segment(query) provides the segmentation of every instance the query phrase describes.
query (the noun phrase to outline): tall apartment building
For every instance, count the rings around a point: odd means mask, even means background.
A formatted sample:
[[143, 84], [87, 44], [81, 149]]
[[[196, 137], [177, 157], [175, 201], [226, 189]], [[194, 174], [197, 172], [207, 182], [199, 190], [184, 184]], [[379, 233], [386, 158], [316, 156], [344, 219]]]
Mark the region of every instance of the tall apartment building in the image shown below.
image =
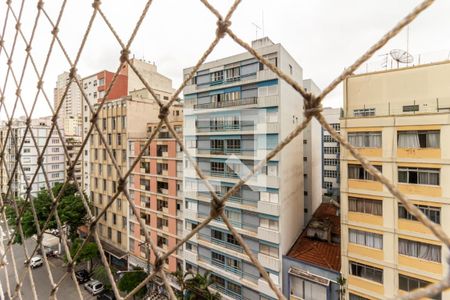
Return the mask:
[[[448, 137], [450, 133], [450, 87], [447, 80], [450, 76], [450, 62], [444, 62], [352, 76], [344, 82], [344, 116], [341, 121], [341, 133], [386, 177], [392, 182], [432, 221], [439, 224], [445, 232], [450, 233], [450, 188], [448, 184], [450, 177], [450, 145]], [[444, 262], [450, 251], [427, 228], [415, 219], [404, 207], [382, 184], [374, 180], [346, 150], [341, 150], [342, 272], [348, 283], [349, 299], [386, 299], [438, 281], [448, 272], [448, 265]], [[438, 295], [434, 299], [450, 299], [450, 290]]]
[[[318, 208], [322, 201], [322, 162], [321, 151], [317, 151], [322, 148], [322, 132], [320, 123], [314, 118], [313, 118], [303, 132], [303, 153], [304, 175], [304, 225], [306, 226], [317, 208]], [[314, 82], [310, 79], [303, 80], [303, 86], [306, 91], [315, 94], [319, 94], [320, 90]]]
[[[77, 155], [80, 150], [82, 144], [81, 137], [82, 136], [65, 136], [65, 142], [68, 153], [69, 158], [70, 156], [70, 161], [73, 162], [77, 156]], [[74, 167], [74, 176], [76, 180], [77, 183], [82, 187], [83, 182], [82, 179], [82, 159], [79, 159], [76, 163]], [[67, 176], [67, 170], [69, 169], [70, 165], [69, 161], [66, 156], [65, 159], [65, 176]]]
[[[337, 200], [340, 194], [339, 190], [340, 188], [340, 144], [332, 138], [328, 131], [322, 128], [322, 179], [323, 177], [322, 183], [323, 191]], [[324, 108], [322, 114], [329, 124], [338, 132], [340, 132], [340, 126], [341, 108]]]
[[[170, 98], [166, 93], [172, 91], [172, 80], [157, 72], [157, 67], [154, 63], [150, 63], [143, 60], [132, 58], [132, 62], [149, 84], [155, 91], [157, 96], [161, 97], [162, 101]], [[83, 78], [83, 88], [88, 100], [91, 105], [101, 101], [111, 85], [114, 77], [114, 73], [105, 70]], [[133, 91], [139, 91], [145, 87], [132, 69], [126, 64], [118, 75], [106, 99], [108, 101], [121, 98], [128, 95]], [[90, 191], [89, 182], [89, 178], [91, 171], [89, 161], [90, 156], [89, 149], [85, 149], [83, 155], [83, 169], [84, 189], [88, 192]], [[87, 104], [83, 100], [82, 111], [82, 135], [85, 139], [91, 124], [91, 113]]]
[[[133, 92], [128, 96], [115, 100], [107, 101], [99, 113], [99, 125], [117, 163], [123, 173], [127, 171], [127, 165], [128, 138], [133, 137], [145, 136], [147, 129], [147, 123], [158, 121], [159, 107], [147, 90], [143, 89]], [[110, 262], [120, 268], [127, 268], [128, 232], [127, 233], [128, 203], [125, 197], [122, 193], [115, 202], [107, 211], [103, 218], [99, 223], [99, 230], [102, 242], [104, 242], [105, 250]], [[91, 138], [90, 151], [90, 192], [96, 214], [110, 201], [117, 190], [117, 182], [119, 178], [105, 147], [100, 139], [98, 132], [94, 131]], [[162, 95], [169, 97], [173, 91], [169, 90]]]
[[[69, 87], [61, 109], [58, 115], [64, 128], [65, 135], [74, 136], [72, 135], [81, 136], [81, 120], [82, 114], [81, 110], [82, 104], [82, 99], [81, 92], [79, 88], [76, 83], [72, 82]], [[69, 81], [69, 72], [64, 72], [58, 76], [55, 89], [54, 87], [54, 110], [58, 107], [63, 97]]]
[[[5, 179], [8, 172], [10, 176], [16, 162], [16, 152], [25, 138], [24, 145], [20, 152], [20, 160], [23, 166], [23, 173], [19, 168], [14, 175], [11, 186], [11, 195], [14, 197], [26, 197], [27, 185], [31, 180], [36, 171], [38, 158], [38, 152], [32, 139], [29, 130], [25, 136], [26, 124], [26, 120], [24, 119], [17, 119], [12, 121], [12, 129], [7, 139], [7, 128], [4, 124], [0, 130], [0, 136], [2, 146], [6, 144], [5, 159], [8, 170], [7, 173], [3, 163], [1, 167], [3, 176]], [[50, 186], [60, 182], [64, 182], [65, 170], [65, 166], [64, 153], [61, 141], [56, 131], [53, 131], [47, 148], [43, 157], [43, 166], [46, 172]], [[41, 152], [50, 133], [50, 129], [52, 124], [51, 117], [43, 118], [33, 119], [30, 126], [39, 148], [39, 152]], [[41, 189], [47, 187], [43, 171], [40, 167], [36, 178], [31, 188], [31, 195], [35, 197]], [[7, 188], [7, 182], [3, 181], [1, 191], [6, 194]]]
[[[114, 73], [105, 70], [83, 78], [83, 89], [89, 103], [93, 106], [104, 97], [105, 91], [110, 88]], [[117, 78], [115, 83], [112, 87], [110, 92], [107, 97], [107, 101], [118, 99], [127, 95], [127, 78], [124, 74], [120, 73]], [[84, 190], [88, 193], [90, 192], [90, 175], [92, 171], [90, 167], [90, 151], [89, 147], [85, 147], [83, 153], [82, 173], [83, 173]], [[88, 137], [88, 131], [91, 125], [91, 112], [87, 103], [83, 100], [82, 107], [82, 136], [83, 140], [87, 138], [91, 140], [88, 144], [92, 143], [92, 136]]]
[[[181, 149], [172, 136], [165, 124], [159, 131], [137, 166], [132, 172], [129, 189], [133, 195], [135, 204], [138, 210], [138, 216], [131, 214], [129, 218], [129, 265], [142, 267], [144, 270], [153, 271], [154, 254], [145, 242], [144, 229], [148, 232], [158, 248], [163, 253], [172, 248], [183, 238], [183, 196], [182, 192], [183, 182], [183, 157]], [[156, 129], [157, 123], [149, 123], [146, 137], [129, 138], [130, 149], [129, 162], [131, 163], [141, 151], [148, 138]], [[169, 257], [165, 266], [166, 271], [171, 273], [184, 268], [183, 248], [181, 247]], [[171, 123], [175, 130], [182, 136], [183, 122], [182, 105], [176, 103], [172, 106]], [[142, 229], [136, 218], [141, 218], [145, 225]], [[149, 254], [151, 255], [149, 264], [147, 259]], [[154, 282], [163, 282], [159, 280]]]
[[[244, 53], [203, 64], [190, 84], [185, 88], [184, 137], [187, 149], [193, 156], [204, 174], [210, 181], [219, 195], [223, 195], [237, 182], [239, 177], [246, 173], [302, 121], [302, 97], [266, 67], [261, 64], [248, 53]], [[268, 272], [275, 283], [281, 287], [281, 259], [295, 241], [303, 226], [303, 163], [302, 136], [298, 136], [260, 172], [228, 200], [225, 213]], [[221, 292], [224, 299], [270, 299], [276, 297], [231, 233], [220, 219], [216, 219], [203, 228], [185, 246], [186, 268], [203, 273], [210, 270], [215, 281], [213, 288]], [[211, 197], [190, 164], [185, 160], [184, 181], [185, 203], [184, 215], [186, 232], [190, 231], [209, 215]], [[302, 69], [281, 45], [272, 43], [267, 37], [251, 43], [254, 48], [298, 82], [302, 83]], [[188, 67], [184, 72], [184, 77], [193, 69]]]

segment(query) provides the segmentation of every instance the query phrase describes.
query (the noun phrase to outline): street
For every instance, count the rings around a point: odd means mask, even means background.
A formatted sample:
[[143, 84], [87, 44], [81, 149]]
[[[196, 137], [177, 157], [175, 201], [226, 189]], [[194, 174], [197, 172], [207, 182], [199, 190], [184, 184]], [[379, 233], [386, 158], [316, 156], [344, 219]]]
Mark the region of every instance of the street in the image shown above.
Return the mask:
[[[25, 259], [23, 245], [13, 245], [12, 248], [7, 255], [7, 267], [1, 267], [0, 274], [0, 282], [3, 295], [0, 295], [0, 299], [10, 299], [7, 292], [8, 287], [5, 275], [6, 271], [9, 281], [9, 287], [10, 295], [11, 297], [14, 293], [15, 286], [17, 282], [15, 278], [11, 253], [12, 249], [14, 253], [18, 275], [20, 277], [25, 267], [24, 263]], [[51, 288], [48, 272], [45, 265], [45, 264], [32, 270], [34, 282], [38, 299], [48, 299], [50, 294]], [[70, 276], [67, 276], [62, 283], [59, 288], [56, 295], [57, 298], [66, 300], [79, 299], [79, 295], [76, 290], [76, 285]], [[60, 258], [48, 258], [49, 264], [54, 281], [58, 282], [67, 269], [63, 265], [63, 260]], [[28, 271], [27, 271], [20, 291], [22, 299], [34, 299]], [[25, 243], [29, 254], [34, 249], [36, 242], [32, 239], [28, 239]], [[84, 299], [96, 299], [96, 297], [90, 295], [81, 285], [80, 288]], [[6, 247], [7, 239], [3, 234], [2, 239], [2, 244]], [[4, 226], [2, 226], [3, 231], [4, 233]], [[19, 299], [16, 295], [15, 299]]]

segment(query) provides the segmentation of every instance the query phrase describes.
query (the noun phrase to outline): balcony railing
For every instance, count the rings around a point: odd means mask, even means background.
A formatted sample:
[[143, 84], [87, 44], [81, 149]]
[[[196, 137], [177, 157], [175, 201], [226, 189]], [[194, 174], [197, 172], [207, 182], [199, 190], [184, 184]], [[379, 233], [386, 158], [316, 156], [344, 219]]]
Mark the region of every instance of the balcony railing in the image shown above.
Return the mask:
[[222, 240], [216, 239], [207, 234], [199, 233], [198, 235], [199, 239], [205, 241], [210, 242], [217, 245], [221, 246], [225, 248], [239, 252], [243, 252], [243, 250], [241, 246], [229, 243]]
[[244, 98], [233, 100], [224, 101], [218, 102], [214, 102], [199, 104], [194, 105], [194, 109], [208, 109], [221, 108], [238, 106], [247, 105], [257, 104], [257, 97], [247, 97], [249, 98]]

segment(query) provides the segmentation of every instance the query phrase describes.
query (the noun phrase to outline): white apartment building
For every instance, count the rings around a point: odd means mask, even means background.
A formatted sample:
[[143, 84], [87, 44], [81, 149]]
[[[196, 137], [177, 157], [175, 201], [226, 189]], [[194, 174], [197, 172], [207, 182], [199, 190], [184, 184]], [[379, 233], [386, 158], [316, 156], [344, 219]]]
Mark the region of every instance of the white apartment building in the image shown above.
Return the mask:
[[[6, 139], [7, 126], [3, 125], [0, 131], [0, 137], [2, 144], [6, 143], [5, 159], [8, 169], [8, 176], [10, 175], [16, 161], [16, 151], [19, 147], [23, 139], [25, 139], [24, 144], [20, 152], [20, 158], [24, 172], [19, 169], [13, 176], [12, 187], [10, 196], [19, 197], [26, 197], [27, 185], [31, 180], [38, 167], [38, 152], [29, 132], [25, 135], [26, 124], [25, 119], [13, 120], [12, 130], [7, 140]], [[60, 182], [64, 182], [65, 166], [64, 153], [61, 141], [56, 131], [53, 131], [49, 144], [43, 157], [43, 165], [48, 177], [50, 186]], [[43, 118], [33, 119], [31, 123], [31, 130], [36, 140], [40, 152], [42, 152], [52, 124], [51, 117]], [[31, 188], [31, 195], [36, 196], [39, 190], [47, 188], [44, 173], [40, 167], [36, 178]], [[3, 164], [2, 164], [2, 172], [5, 177], [7, 173]], [[2, 186], [2, 192], [6, 192], [7, 186]]]
[[[184, 89], [185, 101], [184, 138], [188, 151], [192, 154], [203, 173], [210, 181], [219, 195], [223, 195], [250, 169], [268, 153], [302, 121], [303, 104], [301, 96], [286, 83], [247, 52], [202, 64], [191, 83]], [[225, 209], [225, 213], [277, 285], [281, 286], [281, 260], [295, 241], [304, 225], [303, 185], [302, 134], [288, 145], [245, 185], [230, 198]], [[221, 293], [224, 299], [273, 299], [275, 295], [222, 221], [217, 218], [199, 231], [185, 246], [186, 269], [202, 273], [210, 270], [215, 281], [213, 288]], [[184, 186], [185, 196], [185, 208], [184, 213], [186, 234], [209, 215], [211, 197], [190, 164], [185, 160]], [[302, 69], [290, 54], [279, 44], [275, 44], [266, 37], [252, 42], [254, 48], [298, 82], [302, 83]], [[183, 71], [185, 77], [193, 68], [188, 68]]]
[[[304, 175], [304, 225], [306, 226], [313, 214], [322, 202], [322, 162], [321, 151], [320, 151], [322, 143], [322, 132], [320, 124], [314, 117], [303, 132], [303, 153]], [[314, 81], [310, 79], [303, 80], [303, 86], [306, 92], [310, 92], [316, 95], [320, 93], [320, 90], [314, 82]]]
[[[340, 181], [340, 144], [333, 139], [329, 132], [322, 128], [322, 148], [323, 172], [322, 176], [323, 180], [322, 185], [324, 192], [331, 195], [336, 199], [339, 197]], [[340, 132], [340, 126], [341, 108], [324, 108], [322, 113], [327, 122], [338, 132]]]
[[[75, 82], [72, 82], [69, 87], [61, 109], [58, 115], [59, 119], [63, 125], [65, 133], [72, 136], [75, 135], [79, 136], [81, 133], [81, 107], [82, 99], [81, 92], [79, 88]], [[55, 89], [54, 87], [54, 109], [56, 110], [60, 103], [63, 97], [69, 81], [69, 72], [64, 72], [58, 76]]]

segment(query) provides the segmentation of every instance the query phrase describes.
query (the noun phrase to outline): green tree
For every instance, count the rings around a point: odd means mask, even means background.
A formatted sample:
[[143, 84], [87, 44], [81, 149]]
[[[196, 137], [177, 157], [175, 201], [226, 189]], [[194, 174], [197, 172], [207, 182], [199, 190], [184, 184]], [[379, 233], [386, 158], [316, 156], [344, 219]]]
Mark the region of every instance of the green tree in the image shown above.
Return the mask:
[[203, 276], [199, 273], [195, 274], [191, 272], [187, 272], [183, 275], [179, 270], [173, 274], [176, 278], [181, 290], [177, 295], [178, 299], [199, 300], [220, 300], [221, 298], [220, 294], [216, 292], [212, 293], [209, 288], [215, 282], [213, 278], [209, 272], [206, 272]]
[[[147, 277], [147, 273], [141, 268], [136, 267], [132, 270], [125, 273], [124, 274], [120, 280], [119, 279], [118, 286], [119, 290], [128, 293], [132, 291], [135, 288]], [[143, 298], [147, 292], [147, 287], [145, 286], [139, 290], [135, 295], [135, 296], [139, 298]]]
[[100, 265], [96, 267], [93, 272], [93, 278], [103, 283], [105, 287], [106, 290], [111, 289], [111, 283], [108, 276], [107, 271], [104, 265]]
[[[87, 262], [88, 264], [88, 272], [92, 272], [91, 271], [93, 264], [93, 259], [97, 257], [98, 257], [99, 253], [97, 244], [94, 242], [86, 242], [86, 243], [81, 250], [79, 255], [76, 260], [77, 263], [82, 262]], [[78, 250], [81, 246], [84, 240], [80, 238], [76, 238], [72, 244], [70, 251], [71, 257], [74, 257]]]
[[[73, 241], [77, 236], [77, 231], [80, 226], [86, 223], [87, 212], [83, 204], [81, 196], [78, 194], [76, 186], [73, 184], [69, 184], [64, 191], [57, 208], [58, 208], [58, 214], [63, 225], [67, 226], [69, 238]], [[32, 199], [36, 212], [40, 227], [43, 227], [50, 213], [52, 206], [52, 201], [51, 196], [48, 191], [43, 189], [38, 193], [37, 197]], [[22, 198], [16, 201], [20, 212], [24, 208], [24, 212], [21, 221], [25, 239], [28, 238], [37, 233], [37, 229], [35, 225], [32, 209], [29, 201], [25, 202]], [[8, 222], [15, 230], [17, 216], [13, 206], [8, 206], [6, 212]], [[53, 215], [46, 229], [55, 229], [58, 227], [54, 216]], [[61, 190], [63, 184], [59, 183], [52, 188], [53, 195], [57, 196]], [[20, 236], [16, 234], [15, 239], [15, 243], [21, 243]]]

